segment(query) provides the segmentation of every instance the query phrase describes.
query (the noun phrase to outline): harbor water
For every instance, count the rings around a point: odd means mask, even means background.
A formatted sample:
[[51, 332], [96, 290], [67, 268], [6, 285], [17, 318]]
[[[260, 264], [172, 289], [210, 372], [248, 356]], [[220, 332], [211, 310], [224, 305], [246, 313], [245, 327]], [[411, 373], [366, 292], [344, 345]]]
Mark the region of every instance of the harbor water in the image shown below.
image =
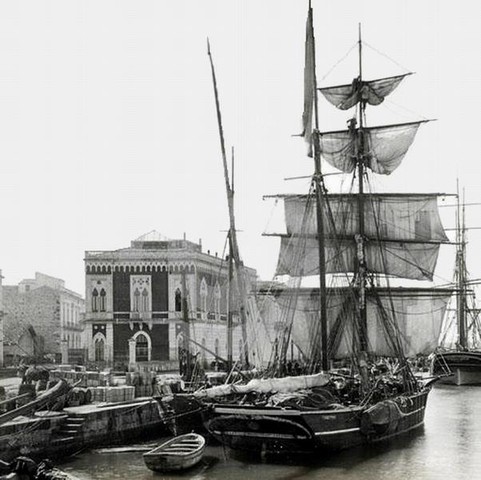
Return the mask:
[[94, 479], [98, 480], [117, 479], [195, 479], [244, 480], [248, 479], [277, 480], [285, 479], [368, 480], [386, 479], [393, 480], [443, 480], [447, 479], [462, 480], [481, 478], [481, 387], [462, 387], [437, 385], [430, 394], [424, 427], [406, 436], [381, 445], [373, 445], [341, 452], [322, 458], [303, 457], [299, 458], [263, 458], [232, 451], [221, 446], [208, 446], [201, 464], [181, 474], [162, 475], [151, 472], [144, 466], [141, 451], [120, 452], [101, 449], [83, 452], [64, 462], [60, 467], [81, 480]]

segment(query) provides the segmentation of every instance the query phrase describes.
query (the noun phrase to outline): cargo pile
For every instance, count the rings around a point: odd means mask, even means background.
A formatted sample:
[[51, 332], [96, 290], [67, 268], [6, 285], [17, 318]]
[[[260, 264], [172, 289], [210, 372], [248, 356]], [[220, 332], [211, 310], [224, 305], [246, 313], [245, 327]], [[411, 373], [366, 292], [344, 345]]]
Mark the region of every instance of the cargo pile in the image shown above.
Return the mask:
[[105, 387], [97, 387], [92, 389], [92, 402], [107, 402], [112, 403], [130, 401], [134, 400], [135, 396], [135, 387], [131, 386], [109, 386]]
[[62, 378], [68, 381], [69, 383], [74, 384], [80, 381], [78, 386], [86, 388], [90, 387], [107, 386], [112, 384], [112, 375], [108, 372], [86, 371], [82, 371], [57, 369], [50, 371], [50, 379], [58, 379]]

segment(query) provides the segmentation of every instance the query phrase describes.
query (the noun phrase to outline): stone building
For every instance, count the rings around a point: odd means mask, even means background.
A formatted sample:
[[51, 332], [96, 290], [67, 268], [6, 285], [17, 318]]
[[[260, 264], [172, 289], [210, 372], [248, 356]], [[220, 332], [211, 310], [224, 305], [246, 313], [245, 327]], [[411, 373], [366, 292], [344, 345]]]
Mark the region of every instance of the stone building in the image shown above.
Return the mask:
[[63, 280], [37, 272], [34, 279], [25, 279], [15, 286], [3, 285], [4, 331], [4, 357], [6, 364], [15, 364], [22, 360], [50, 361], [58, 363], [81, 363], [83, 359], [82, 339], [84, 304], [83, 298], [78, 294], [66, 288]]
[[[99, 365], [106, 365], [118, 368], [132, 368], [137, 364], [162, 369], [178, 369], [179, 348], [188, 336], [191, 340], [191, 350], [198, 352], [198, 357], [208, 367], [217, 357], [227, 358], [227, 324], [228, 262], [216, 254], [202, 251], [202, 244], [185, 240], [169, 240], [153, 231], [131, 242], [131, 247], [110, 251], [86, 251], [85, 257], [86, 299], [85, 334], [89, 360]], [[241, 358], [244, 347], [239, 319], [235, 315], [233, 333], [233, 359]], [[184, 298], [187, 304], [187, 319], [183, 319], [183, 308]], [[252, 269], [246, 269], [250, 278], [255, 279], [256, 272]]]

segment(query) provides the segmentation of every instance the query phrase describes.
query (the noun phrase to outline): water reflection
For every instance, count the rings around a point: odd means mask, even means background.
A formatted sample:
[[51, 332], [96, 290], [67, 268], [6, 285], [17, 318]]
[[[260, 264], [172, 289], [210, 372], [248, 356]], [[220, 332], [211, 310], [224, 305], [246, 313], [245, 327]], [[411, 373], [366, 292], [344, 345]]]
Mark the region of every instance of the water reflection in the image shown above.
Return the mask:
[[388, 443], [348, 450], [322, 457], [318, 455], [275, 458], [271, 457], [263, 458], [225, 449], [221, 446], [209, 446], [201, 463], [193, 469], [181, 474], [163, 475], [153, 473], [146, 468], [140, 452], [116, 453], [85, 452], [61, 466], [81, 480], [130, 479], [145, 479], [242, 480], [248, 479], [265, 480], [294, 480], [301, 479], [332, 480], [379, 480], [383, 479], [398, 480], [444, 480], [448, 478], [463, 480], [481, 478], [481, 387], [436, 386], [429, 398], [425, 427]]

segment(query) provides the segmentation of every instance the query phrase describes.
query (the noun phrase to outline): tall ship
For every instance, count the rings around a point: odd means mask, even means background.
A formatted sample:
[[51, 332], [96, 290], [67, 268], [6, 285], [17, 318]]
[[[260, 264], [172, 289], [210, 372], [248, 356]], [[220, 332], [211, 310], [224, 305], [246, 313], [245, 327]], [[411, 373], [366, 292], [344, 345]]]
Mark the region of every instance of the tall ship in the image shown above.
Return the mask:
[[447, 318], [440, 340], [440, 346], [432, 356], [430, 368], [432, 375], [442, 375], [441, 382], [458, 385], [481, 385], [481, 325], [479, 315], [480, 311], [476, 306], [474, 293], [469, 279], [466, 261], [466, 246], [465, 201], [460, 202], [460, 195], [458, 190], [458, 199], [456, 220], [456, 257], [455, 280], [456, 290], [451, 298], [454, 308], [448, 310]]
[[[443, 316], [452, 289], [398, 287], [394, 280], [432, 280], [440, 246], [448, 240], [441, 223], [437, 203], [440, 193], [373, 193], [371, 186], [374, 175], [390, 175], [400, 165], [420, 126], [425, 120], [393, 125], [367, 126], [366, 106], [380, 104], [401, 82], [406, 75], [370, 80], [364, 80], [362, 69], [362, 42], [359, 34], [359, 72], [350, 84], [318, 89], [316, 76], [313, 10], [309, 4], [306, 27], [304, 85], [303, 133], [314, 168], [308, 193], [280, 196], [284, 204], [286, 229], [280, 236], [280, 250], [276, 274], [290, 277], [287, 287], [267, 288], [266, 294], [282, 305], [277, 322], [277, 334], [268, 367], [256, 378], [199, 390], [194, 395], [203, 413], [206, 428], [213, 437], [231, 448], [278, 454], [347, 448], [366, 443], [382, 441], [416, 429], [423, 424], [427, 399], [434, 379], [422, 380], [414, 375], [411, 358], [432, 352], [437, 345]], [[353, 111], [346, 130], [323, 132], [319, 130], [318, 96], [320, 92], [335, 108]], [[328, 193], [325, 185], [326, 163], [346, 177], [351, 187], [348, 192]], [[293, 343], [301, 354], [301, 361], [294, 363], [288, 359]], [[316, 279], [317, 286], [309, 289], [303, 286], [305, 277]], [[236, 251], [235, 267], [241, 270], [242, 266]], [[236, 236], [232, 221], [230, 235]]]

